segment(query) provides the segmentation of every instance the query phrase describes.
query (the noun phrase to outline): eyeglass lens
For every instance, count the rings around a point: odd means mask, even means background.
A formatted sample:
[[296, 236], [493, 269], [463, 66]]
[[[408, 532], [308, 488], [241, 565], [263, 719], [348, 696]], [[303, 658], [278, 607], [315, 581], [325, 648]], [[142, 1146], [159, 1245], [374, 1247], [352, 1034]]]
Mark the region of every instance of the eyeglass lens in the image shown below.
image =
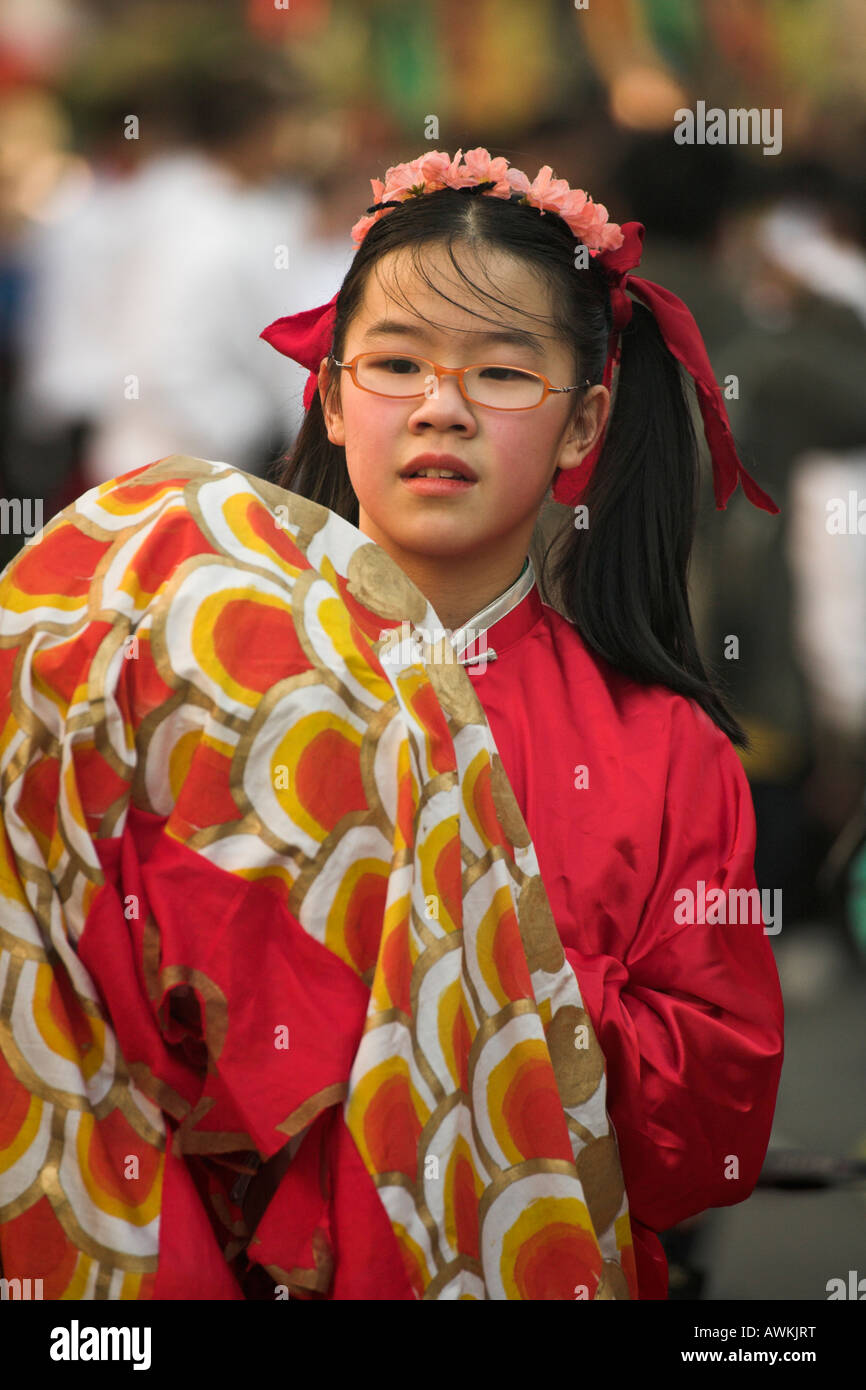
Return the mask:
[[[364, 354], [357, 363], [358, 384], [367, 389], [391, 396], [437, 395], [438, 381], [429, 361], [416, 357], [379, 354]], [[482, 364], [466, 369], [464, 376], [466, 393], [475, 403], [502, 408], [528, 407], [539, 403], [544, 395], [544, 383], [537, 374], [522, 369]]]

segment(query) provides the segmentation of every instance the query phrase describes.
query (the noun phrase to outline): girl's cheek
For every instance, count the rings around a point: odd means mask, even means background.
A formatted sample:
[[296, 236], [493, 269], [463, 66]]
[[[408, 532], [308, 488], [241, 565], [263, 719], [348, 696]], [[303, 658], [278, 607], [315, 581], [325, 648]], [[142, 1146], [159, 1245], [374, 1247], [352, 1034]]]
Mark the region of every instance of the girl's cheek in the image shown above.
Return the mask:
[[509, 424], [494, 431], [491, 439], [492, 451], [497, 463], [497, 472], [516, 498], [531, 497], [537, 489], [538, 474], [544, 471], [548, 453], [552, 443], [534, 421], [525, 420], [515, 426]]
[[400, 437], [405, 431], [405, 426], [395, 415], [390, 421], [387, 415], [375, 409], [375, 402], [373, 408], [360, 406], [346, 418], [346, 430], [347, 448], [351, 449], [352, 457], [367, 470], [376, 467], [383, 477], [389, 465], [394, 465], [391, 456]]

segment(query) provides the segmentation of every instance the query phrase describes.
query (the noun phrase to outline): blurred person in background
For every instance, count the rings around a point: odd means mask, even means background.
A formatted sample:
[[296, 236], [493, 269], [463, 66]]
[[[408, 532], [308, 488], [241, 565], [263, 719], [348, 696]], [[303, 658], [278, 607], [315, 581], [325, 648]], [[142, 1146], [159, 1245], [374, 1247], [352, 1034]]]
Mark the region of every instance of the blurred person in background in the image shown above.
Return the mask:
[[[864, 764], [866, 760], [866, 482], [866, 447], [846, 453], [817, 452], [803, 454], [796, 460], [792, 478], [788, 554], [793, 590], [793, 636], [808, 695], [815, 768], [806, 786], [807, 805], [830, 827], [837, 827], [846, 807], [851, 811], [822, 867], [821, 881], [844, 895], [846, 921], [860, 954], [866, 958], [866, 925], [861, 880], [866, 863], [866, 817], [864, 813]], [[813, 973], [816, 962], [807, 958], [803, 963]]]
[[[22, 492], [27, 496], [45, 497], [43, 451], [32, 451], [27, 486], [13, 488], [9, 468], [9, 447], [19, 375], [19, 328], [24, 312], [29, 277], [25, 249], [26, 240], [51, 193], [65, 178], [72, 182], [84, 169], [83, 161], [67, 150], [69, 123], [55, 95], [37, 84], [30, 68], [23, 64], [13, 67], [0, 56], [0, 495], [7, 498]], [[10, 559], [22, 541], [4, 528], [0, 534], [0, 569]], [[72, 446], [69, 438], [63, 451], [67, 466]]]
[[20, 381], [8, 469], [18, 490], [30, 493], [33, 455], [70, 428], [82, 431], [78, 478], [70, 480], [73, 493], [173, 452], [218, 458], [259, 474], [301, 424], [303, 375], [299, 368], [288, 380], [256, 333], [276, 302], [290, 311], [309, 293], [332, 293], [348, 262], [344, 244], [316, 240], [317, 202], [292, 171], [292, 150], [302, 123], [298, 93], [240, 64], [232, 73], [184, 71], [147, 79], [101, 113], [100, 136], [110, 148], [130, 153], [124, 162], [102, 160], [98, 141], [90, 174], [62, 184], [26, 247], [30, 284], [20, 322]]
[[[729, 661], [728, 686], [755, 744], [747, 764], [758, 820], [758, 883], [783, 890], [787, 924], [823, 913], [826, 906], [815, 890], [816, 875], [829, 846], [856, 810], [864, 786], [863, 713], [854, 715], [859, 664], [851, 649], [862, 645], [862, 632], [852, 631], [846, 617], [851, 601], [842, 577], [851, 540], [826, 533], [827, 509], [814, 506], [814, 474], [808, 456], [835, 459], [833, 485], [849, 459], [855, 488], [859, 456], [866, 445], [866, 403], [862, 390], [866, 355], [866, 260], [854, 210], [858, 194], [826, 171], [791, 169], [792, 193], [742, 220], [727, 253], [750, 324], [741, 337], [728, 343], [725, 359], [739, 381], [739, 398], [731, 401], [732, 426], [745, 458], [757, 463], [782, 511], [775, 529], [757, 533], [745, 508], [732, 498], [732, 524], [719, 531], [718, 562], [723, 581], [714, 586], [712, 621], [716, 650], [722, 651], [729, 634], [739, 638], [739, 657]], [[803, 607], [806, 586], [820, 582], [825, 599], [820, 616]], [[844, 710], [844, 731], [825, 695], [836, 681], [845, 682], [832, 707]], [[801, 511], [809, 498], [810, 518], [805, 523]]]

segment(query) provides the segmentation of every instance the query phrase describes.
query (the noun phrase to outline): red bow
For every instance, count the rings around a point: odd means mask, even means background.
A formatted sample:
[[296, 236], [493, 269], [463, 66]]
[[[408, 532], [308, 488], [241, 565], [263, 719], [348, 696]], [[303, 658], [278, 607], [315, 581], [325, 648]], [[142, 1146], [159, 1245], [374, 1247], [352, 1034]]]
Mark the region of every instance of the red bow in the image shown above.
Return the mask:
[[304, 388], [303, 399], [305, 410], [309, 408], [318, 385], [318, 373], [321, 361], [331, 351], [336, 313], [337, 293], [327, 304], [278, 319], [263, 330], [259, 336], [285, 355], [309, 369], [310, 374]]
[[[686, 304], [669, 290], [627, 272], [640, 264], [645, 227], [637, 221], [621, 225], [625, 240], [619, 249], [600, 253], [595, 260], [603, 267], [610, 289], [613, 319], [602, 383], [610, 390], [614, 364], [621, 360], [620, 333], [632, 318], [632, 303], [627, 291], [650, 307], [667, 347], [694, 379], [713, 466], [716, 509], [724, 509], [739, 480], [750, 503], [776, 515], [780, 509], [749, 475], [738, 458], [720, 387], [716, 382], [700, 331]], [[316, 391], [320, 361], [332, 350], [337, 294], [327, 304], [275, 320], [259, 336], [310, 371], [302, 397], [307, 410]], [[604, 433], [579, 467], [558, 472], [552, 489], [555, 500], [573, 506], [585, 493], [604, 441]]]
[[[717, 509], [724, 509], [739, 480], [749, 501], [774, 515], [780, 510], [770, 497], [755, 483], [738, 458], [721, 391], [715, 379], [703, 339], [692, 315], [685, 303], [670, 291], [648, 280], [627, 273], [641, 262], [645, 227], [637, 221], [621, 225], [625, 240], [619, 249], [602, 253], [596, 258], [604, 269], [610, 289], [613, 317], [613, 326], [602, 383], [609, 389], [614, 365], [620, 359], [619, 334], [632, 318], [632, 303], [626, 290], [647, 305], [653, 314], [668, 349], [694, 379], [706, 437], [713, 463], [714, 490]], [[604, 439], [605, 434], [579, 467], [560, 474], [554, 487], [554, 497], [563, 502], [577, 501], [571, 493], [585, 491]], [[581, 475], [579, 484], [571, 481], [576, 473]]]

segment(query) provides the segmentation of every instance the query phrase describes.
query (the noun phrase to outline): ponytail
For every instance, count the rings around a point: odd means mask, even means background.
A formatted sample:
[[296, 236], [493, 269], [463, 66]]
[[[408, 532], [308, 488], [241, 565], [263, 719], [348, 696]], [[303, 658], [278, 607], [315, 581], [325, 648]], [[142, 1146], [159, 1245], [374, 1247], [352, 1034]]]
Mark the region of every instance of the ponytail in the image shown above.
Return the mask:
[[632, 319], [621, 335], [622, 350], [617, 389], [603, 448], [583, 499], [590, 517], [587, 530], [570, 529], [553, 563], [553, 581], [566, 616], [576, 626], [587, 646], [611, 665], [640, 683], [659, 683], [697, 702], [737, 746], [747, 748], [749, 742], [741, 726], [725, 707], [701, 660], [692, 622], [687, 587], [689, 561], [696, 526], [700, 477], [698, 446], [680, 369], [665, 345], [653, 315], [644, 305], [633, 301]]

